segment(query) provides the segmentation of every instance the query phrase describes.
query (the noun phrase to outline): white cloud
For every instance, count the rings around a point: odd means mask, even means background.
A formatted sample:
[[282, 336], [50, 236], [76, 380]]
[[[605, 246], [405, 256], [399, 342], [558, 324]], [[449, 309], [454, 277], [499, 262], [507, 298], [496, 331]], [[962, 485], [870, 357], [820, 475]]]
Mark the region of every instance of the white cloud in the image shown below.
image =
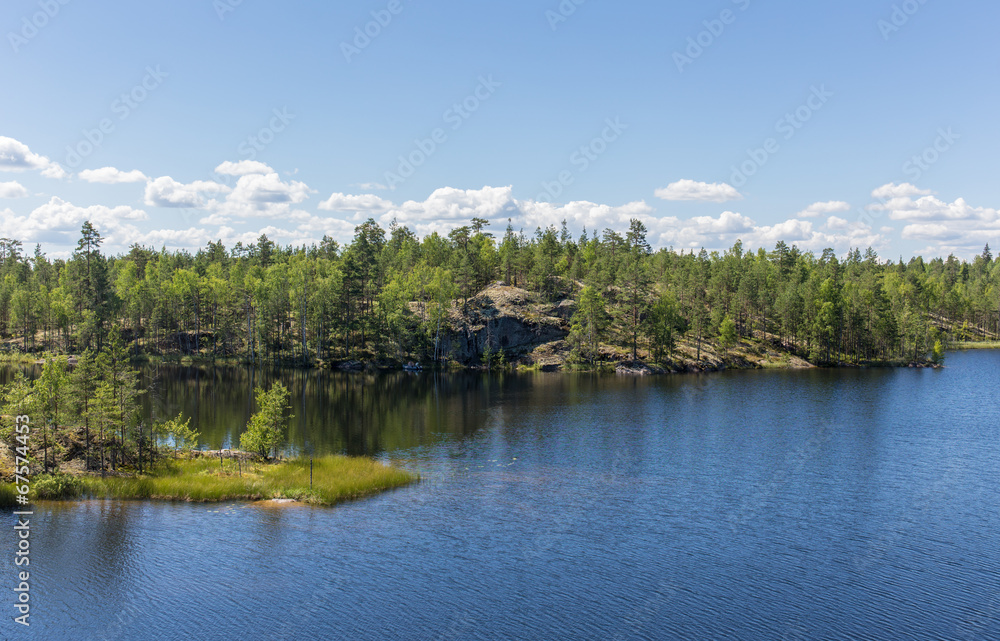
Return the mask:
[[849, 222], [845, 219], [835, 216], [830, 216], [827, 220], [826, 227], [831, 230], [847, 230], [849, 227]]
[[227, 161], [216, 167], [215, 172], [220, 175], [241, 176], [256, 174], [267, 174], [274, 173], [273, 169], [264, 163], [258, 161], [246, 160], [242, 160], [237, 162]]
[[795, 217], [802, 218], [811, 218], [834, 213], [850, 211], [851, 207], [849, 203], [841, 201], [827, 201], [825, 202], [818, 202], [814, 203], [805, 209], [797, 213]]
[[[318, 243], [322, 234], [318, 234], [298, 229], [291, 229], [269, 225], [264, 227], [245, 231], [236, 231], [229, 227], [223, 227], [211, 238], [220, 238], [225, 245], [231, 247], [239, 241], [245, 245], [256, 244], [260, 236], [264, 233], [271, 240], [280, 245], [289, 245], [298, 246]], [[348, 234], [343, 240], [349, 240], [352, 235]]]
[[563, 220], [576, 227], [586, 228], [592, 233], [598, 233], [607, 228], [619, 229], [628, 227], [630, 219], [635, 218], [642, 220], [650, 229], [664, 221], [676, 221], [676, 218], [658, 219], [653, 216], [653, 209], [643, 201], [638, 201], [619, 206], [613, 206], [585, 201], [575, 201], [562, 205], [536, 201], [517, 201], [517, 205], [528, 228], [559, 226]]
[[915, 196], [928, 195], [933, 192], [930, 190], [922, 190], [909, 183], [895, 184], [897, 183], [890, 183], [873, 190], [871, 197], [877, 200], [887, 200], [895, 198], [902, 198]]
[[376, 182], [368, 182], [362, 183], [356, 185], [359, 189], [367, 191], [374, 190], [384, 191], [390, 189], [386, 185]]
[[240, 207], [249, 207], [259, 210], [267, 210], [272, 205], [300, 203], [307, 199], [312, 192], [305, 183], [297, 181], [283, 182], [277, 173], [272, 172], [265, 174], [247, 174], [240, 177], [234, 189], [227, 199], [227, 203]]
[[0, 171], [14, 171], [39, 170], [43, 176], [58, 179], [64, 178], [67, 174], [63, 168], [57, 163], [44, 156], [31, 152], [28, 146], [13, 138], [0, 136]]
[[95, 183], [109, 184], [132, 183], [148, 181], [148, 177], [138, 170], [134, 170], [126, 172], [113, 167], [105, 167], [95, 170], [84, 170], [79, 173], [80, 178], [88, 182]]
[[961, 197], [949, 203], [929, 194], [928, 190], [917, 190], [910, 185], [893, 190], [881, 188], [872, 193], [888, 198], [869, 206], [873, 218], [886, 211], [890, 220], [907, 222], [900, 233], [902, 239], [927, 241], [933, 243], [920, 251], [931, 256], [954, 254], [968, 258], [978, 253], [987, 242], [1000, 236], [1000, 209], [972, 206]]
[[424, 235], [435, 231], [443, 233], [467, 223], [474, 217], [492, 220], [520, 214], [512, 197], [512, 187], [487, 187], [477, 190], [465, 190], [448, 187], [436, 189], [425, 201], [408, 201], [383, 213], [379, 219], [383, 225], [389, 225], [394, 218], [400, 224], [413, 227], [418, 235]]
[[198, 220], [198, 223], [202, 225], [224, 225], [229, 223], [233, 220], [230, 216], [215, 212]]
[[651, 237], [654, 245], [687, 247], [691, 248], [704, 247], [711, 249], [720, 249], [729, 248], [739, 237], [746, 241], [755, 230], [755, 224], [753, 220], [741, 214], [725, 210], [718, 217], [700, 216], [687, 219], [661, 219], [658, 223], [646, 226], [659, 234]]
[[228, 193], [231, 189], [219, 183], [208, 181], [198, 181], [188, 184], [179, 183], [167, 175], [148, 182], [145, 191], [145, 205], [150, 206], [180, 208], [201, 208], [206, 206], [205, 194]]
[[915, 200], [908, 198], [897, 198], [890, 201], [885, 205], [876, 205], [871, 207], [872, 210], [889, 211], [889, 217], [894, 220], [943, 220], [973, 222], [992, 222], [998, 220], [998, 210], [989, 208], [977, 207], [970, 206], [964, 199], [960, 198], [951, 203], [947, 203], [932, 196], [926, 196]]
[[262, 218], [266, 217], [283, 220], [309, 214], [305, 212], [295, 211], [291, 207], [307, 200], [314, 191], [303, 182], [293, 181], [283, 182], [275, 171], [267, 174], [248, 173], [240, 176], [235, 186], [222, 202], [212, 201], [203, 206], [210, 214], [200, 220], [200, 224], [226, 224], [244, 221], [249, 218]]
[[[224, 162], [215, 169], [222, 176], [238, 177], [231, 189], [224, 180], [181, 183], [168, 176], [146, 180], [144, 201], [148, 206], [200, 209], [198, 222], [150, 224], [144, 211], [125, 207], [79, 207], [55, 197], [27, 215], [6, 210], [0, 212], [0, 235], [69, 247], [74, 246], [83, 220], [92, 220], [106, 237], [107, 251], [123, 251], [133, 242], [171, 248], [196, 248], [217, 237], [227, 244], [255, 242], [262, 232], [279, 243], [297, 245], [317, 242], [325, 234], [349, 242], [355, 226], [371, 215], [385, 228], [395, 219], [421, 236], [434, 232], [445, 234], [475, 217], [489, 219], [495, 232], [501, 231], [509, 217], [515, 229], [531, 233], [536, 227], [559, 226], [565, 219], [574, 235], [585, 226], [592, 237], [610, 228], [624, 235], [632, 218], [642, 221], [649, 231], [648, 240], [655, 247], [727, 249], [739, 238], [747, 249], [772, 248], [779, 239], [814, 253], [831, 246], [841, 255], [851, 247], [886, 249], [891, 239], [931, 243], [927, 255], [946, 255], [951, 252], [967, 257], [979, 252], [985, 242], [1000, 238], [1000, 210], [971, 205], [961, 198], [949, 203], [909, 184], [887, 184], [872, 191], [874, 199], [862, 221], [849, 214], [851, 204], [841, 201], [814, 202], [791, 219], [759, 223], [740, 212], [716, 210], [716, 215], [684, 219], [660, 215], [644, 200], [615, 205], [583, 201], [559, 203], [514, 199], [512, 186], [465, 189], [443, 186], [422, 199], [397, 203], [372, 193], [334, 193], [307, 212], [301, 206], [315, 192], [304, 183], [281, 177], [263, 162]], [[700, 200], [739, 198], [739, 193], [728, 185], [680, 181], [656, 192], [660, 198]], [[42, 161], [17, 141], [0, 139], [6, 154], [0, 161], [9, 170], [52, 169], [53, 163]], [[146, 177], [140, 172], [107, 167], [79, 172], [82, 180], [110, 184], [140, 181]], [[21, 197], [29, 194], [18, 182], [0, 183], [0, 197]], [[249, 220], [256, 219], [265, 227], [257, 229]]]
[[740, 214], [729, 211], [724, 211], [718, 218], [714, 218], [706, 216], [695, 217], [689, 220], [703, 233], [724, 234], [738, 233], [753, 230], [754, 221]]
[[317, 239], [325, 235], [345, 241], [350, 241], [354, 233], [355, 223], [346, 220], [325, 216], [313, 216], [301, 211], [304, 216], [296, 217], [297, 226], [296, 233], [301, 237], [306, 237]]
[[144, 246], [159, 247], [164, 246], [171, 249], [204, 247], [207, 243], [216, 239], [217, 235], [206, 229], [193, 227], [186, 229], [161, 229], [153, 230], [143, 234], [135, 241]]
[[28, 193], [26, 189], [22, 185], [15, 181], [9, 182], [0, 182], [0, 198], [6, 198], [10, 199], [27, 197]]
[[901, 234], [904, 239], [916, 240], [947, 241], [956, 240], [962, 238], [962, 232], [954, 228], [938, 223], [923, 224], [916, 224], [906, 225]]
[[711, 183], [699, 182], [688, 179], [683, 179], [670, 184], [665, 188], [660, 188], [655, 190], [656, 197], [670, 201], [699, 201], [719, 203], [729, 201], [742, 199], [742, 195], [731, 185], [724, 183]]
[[148, 219], [146, 212], [126, 206], [110, 207], [99, 205], [84, 207], [74, 205], [57, 197], [52, 197], [50, 201], [36, 208], [28, 216], [17, 216], [8, 210], [4, 212], [0, 225], [3, 235], [31, 242], [56, 242], [69, 244], [74, 241], [84, 221], [90, 220], [111, 244], [126, 244], [139, 236], [136, 228], [127, 221], [140, 221]]
[[320, 203], [318, 207], [322, 210], [332, 211], [353, 212], [381, 212], [395, 207], [392, 202], [381, 198], [373, 194], [353, 195], [346, 195], [342, 193], [334, 193], [326, 200]]
[[65, 178], [68, 174], [58, 162], [52, 162], [41, 171], [41, 175], [49, 178], [58, 179]]
[[750, 239], [758, 246], [772, 246], [782, 240], [789, 243], [798, 243], [815, 239], [811, 221], [790, 219], [778, 224], [756, 228]]

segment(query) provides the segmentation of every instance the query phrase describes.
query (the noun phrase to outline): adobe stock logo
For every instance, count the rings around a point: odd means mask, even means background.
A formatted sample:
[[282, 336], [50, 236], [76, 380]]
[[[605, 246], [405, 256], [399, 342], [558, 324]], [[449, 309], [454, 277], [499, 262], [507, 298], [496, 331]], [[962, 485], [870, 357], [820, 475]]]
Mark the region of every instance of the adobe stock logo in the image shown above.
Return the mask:
[[283, 132], [296, 117], [287, 106], [280, 109], [272, 109], [272, 116], [267, 125], [259, 129], [254, 135], [248, 136], [246, 140], [239, 145], [237, 151], [245, 158], [249, 160], [255, 160], [259, 152], [264, 151], [276, 138], [279, 133]]
[[575, 182], [576, 176], [585, 172], [607, 151], [612, 143], [617, 142], [629, 126], [622, 123], [619, 117], [613, 119], [609, 118], [605, 120], [605, 126], [600, 135], [593, 138], [589, 143], [582, 145], [570, 155], [569, 162], [575, 169], [564, 169], [556, 177], [555, 181], [542, 181], [543, 191], [536, 196], [535, 201], [549, 203], [553, 202], [563, 194], [564, 190]]
[[[733, 10], [728, 8], [722, 10], [716, 18], [704, 20], [702, 24], [705, 28], [694, 36], [688, 37], [684, 52], [674, 51], [672, 58], [679, 73], [683, 73], [686, 67], [691, 65], [694, 61], [702, 56], [706, 50], [712, 46], [722, 37], [728, 26], [732, 25], [737, 21], [739, 14]], [[745, 12], [751, 5], [751, 0], [730, 0], [736, 5], [740, 12]]]
[[401, 0], [390, 0], [384, 9], [370, 12], [373, 19], [362, 26], [355, 27], [353, 40], [349, 42], [343, 40], [340, 44], [340, 49], [348, 64], [382, 34], [383, 30], [390, 25], [395, 17], [402, 13], [404, 7]]
[[567, 21], [570, 17], [576, 13], [578, 7], [588, 0], [562, 0], [556, 10], [546, 10], [545, 16], [552, 31], [556, 31], [559, 25]]
[[33, 13], [30, 17], [26, 16], [22, 18], [20, 31], [16, 32], [12, 31], [7, 34], [9, 42], [15, 54], [19, 53], [20, 49], [39, 34], [40, 30], [47, 26], [53, 18], [59, 14], [62, 7], [68, 4], [72, 0], [39, 0], [38, 5], [40, 11]]
[[892, 11], [888, 20], [881, 19], [877, 22], [877, 26], [884, 40], [888, 41], [893, 34], [901, 30], [922, 7], [929, 0], [905, 0], [900, 4], [893, 4]]
[[[427, 138], [418, 138], [414, 140], [414, 148], [409, 153], [397, 157], [398, 163], [394, 171], [387, 171], [384, 175], [386, 187], [394, 189], [415, 174], [417, 169], [423, 166], [449, 139], [448, 134], [444, 128], [438, 127], [431, 131]], [[495, 81], [492, 75], [478, 77], [479, 82], [473, 91], [462, 100], [453, 104], [442, 115], [443, 123], [450, 125], [451, 131], [458, 131], [495, 93], [502, 83]]]
[[913, 156], [905, 162], [902, 168], [907, 177], [915, 183], [938, 161], [943, 154], [951, 149], [961, 136], [953, 132], [951, 127], [938, 129], [938, 135], [932, 145], [928, 146], [919, 154]]
[[[117, 122], [125, 122], [153, 92], [160, 87], [169, 74], [156, 65], [146, 67], [142, 80], [127, 91], [123, 92], [111, 102], [109, 109], [117, 118]], [[116, 121], [108, 116], [98, 122], [96, 127], [82, 130], [80, 139], [75, 145], [67, 145], [66, 149], [65, 164], [72, 169], [82, 165], [82, 161], [101, 148], [107, 137], [116, 132]]]
[[[790, 141], [806, 123], [810, 121], [815, 113], [821, 110], [834, 95], [822, 85], [818, 87], [814, 85], [810, 88], [811, 92], [808, 98], [797, 108], [787, 113], [775, 123], [774, 130], [786, 141]], [[729, 183], [738, 188], [746, 184], [750, 177], [754, 176], [761, 168], [765, 166], [771, 157], [780, 151], [781, 145], [776, 138], [770, 137], [763, 141], [761, 147], [747, 150], [747, 158], [738, 165], [732, 165], [732, 173]]]

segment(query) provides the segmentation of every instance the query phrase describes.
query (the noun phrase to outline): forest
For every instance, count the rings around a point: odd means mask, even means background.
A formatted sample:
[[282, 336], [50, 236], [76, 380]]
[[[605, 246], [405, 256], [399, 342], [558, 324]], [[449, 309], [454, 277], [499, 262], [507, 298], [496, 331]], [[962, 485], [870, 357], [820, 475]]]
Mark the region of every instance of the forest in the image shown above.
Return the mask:
[[572, 347], [572, 362], [585, 366], [616, 357], [657, 362], [668, 359], [679, 341], [712, 341], [725, 347], [741, 340], [761, 341], [821, 364], [883, 363], [924, 358], [939, 342], [993, 340], [1000, 331], [1000, 266], [988, 247], [970, 263], [954, 257], [884, 261], [872, 250], [852, 249], [844, 258], [827, 248], [819, 256], [779, 241], [773, 249], [746, 250], [739, 240], [726, 252], [652, 250], [642, 221], [632, 220], [628, 230], [571, 235], [566, 226], [537, 229], [529, 236], [509, 225], [501, 237], [486, 231], [489, 221], [477, 218], [443, 236], [435, 232], [421, 238], [395, 222], [386, 230], [371, 219], [356, 227], [353, 240], [345, 246], [326, 236], [317, 246], [281, 247], [262, 235], [255, 244], [227, 247], [216, 241], [195, 252], [132, 246], [126, 255], [105, 256], [100, 231], [87, 221], [70, 258], [50, 260], [37, 245], [29, 256], [18, 239], [0, 239], [0, 330], [6, 351], [27, 354], [100, 352], [115, 327], [133, 358], [170, 354], [311, 366], [347, 360], [440, 363], [459, 358], [466, 365], [517, 358], [486, 338], [473, 353], [458, 357], [444, 348], [444, 337], [471, 333], [468, 304], [485, 287], [499, 283], [524, 290], [541, 302], [570, 301], [572, 312], [565, 325], [565, 339]]

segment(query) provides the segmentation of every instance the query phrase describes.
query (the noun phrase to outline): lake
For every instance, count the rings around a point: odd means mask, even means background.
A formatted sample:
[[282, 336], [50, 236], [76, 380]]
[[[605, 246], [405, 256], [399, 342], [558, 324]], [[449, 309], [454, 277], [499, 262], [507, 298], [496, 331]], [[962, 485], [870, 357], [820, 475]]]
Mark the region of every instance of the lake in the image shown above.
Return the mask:
[[[292, 390], [294, 419], [288, 436], [298, 452], [369, 454], [420, 472], [420, 484], [335, 508], [109, 502], [36, 505], [31, 541], [32, 623], [30, 634], [6, 620], [3, 638], [68, 639], [429, 639], [998, 639], [1000, 629], [1000, 350], [950, 353], [945, 370], [903, 369], [760, 371], [648, 378], [561, 374], [357, 374], [322, 372], [252, 372], [239, 368], [158, 367], [154, 392], [146, 399], [149, 413], [192, 415], [210, 447], [235, 445], [250, 412], [250, 389], [280, 374]], [[14, 587], [13, 529], [2, 539], [5, 581]]]

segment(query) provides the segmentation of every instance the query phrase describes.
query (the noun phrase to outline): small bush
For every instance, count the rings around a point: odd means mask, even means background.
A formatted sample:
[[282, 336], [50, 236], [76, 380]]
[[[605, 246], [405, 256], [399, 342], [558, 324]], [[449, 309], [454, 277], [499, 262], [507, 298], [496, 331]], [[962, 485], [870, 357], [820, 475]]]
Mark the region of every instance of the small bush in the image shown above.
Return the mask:
[[80, 495], [84, 488], [83, 482], [75, 477], [62, 474], [57, 474], [37, 477], [32, 484], [34, 498], [41, 500], [58, 500], [74, 498]]

